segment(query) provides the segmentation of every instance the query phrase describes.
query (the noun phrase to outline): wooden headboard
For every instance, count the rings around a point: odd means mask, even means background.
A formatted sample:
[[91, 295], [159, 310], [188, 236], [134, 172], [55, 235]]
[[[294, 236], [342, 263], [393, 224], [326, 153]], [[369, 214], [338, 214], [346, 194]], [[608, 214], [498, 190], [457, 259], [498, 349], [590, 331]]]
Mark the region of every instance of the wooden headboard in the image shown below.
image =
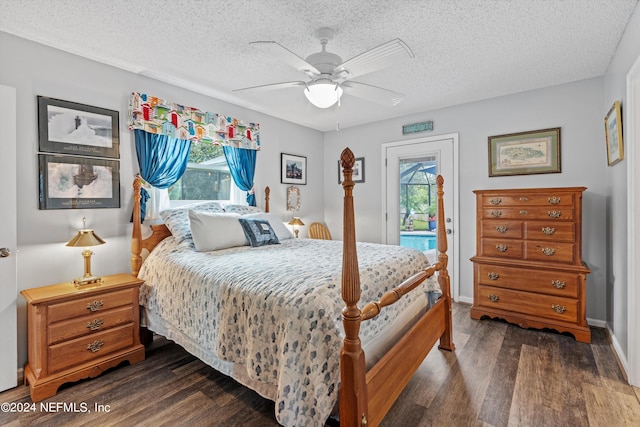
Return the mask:
[[[133, 216], [133, 224], [131, 250], [132, 254], [131, 261], [132, 275], [137, 276], [143, 261], [142, 254], [142, 250], [145, 249], [149, 252], [159, 243], [167, 237], [171, 235], [171, 233], [165, 224], [154, 224], [150, 225], [152, 232], [150, 236], [142, 239], [142, 225], [140, 211], [141, 207], [140, 203], [141, 197], [142, 179], [138, 173], [134, 179], [133, 185], [134, 191], [133, 197], [134, 201]], [[266, 186], [265, 191], [265, 212], [269, 212], [270, 188]]]

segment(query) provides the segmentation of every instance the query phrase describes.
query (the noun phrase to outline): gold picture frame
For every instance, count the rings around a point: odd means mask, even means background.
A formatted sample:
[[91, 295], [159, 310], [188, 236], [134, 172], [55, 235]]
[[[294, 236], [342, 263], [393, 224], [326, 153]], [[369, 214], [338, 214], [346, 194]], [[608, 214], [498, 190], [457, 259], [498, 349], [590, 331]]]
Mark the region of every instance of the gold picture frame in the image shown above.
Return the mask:
[[561, 173], [560, 136], [560, 127], [493, 136], [488, 136], [489, 160], [489, 177], [535, 174]]
[[624, 156], [623, 141], [621, 115], [621, 106], [620, 101], [615, 101], [613, 105], [605, 117], [604, 121], [605, 125], [605, 130], [608, 166], [612, 166], [623, 160]]

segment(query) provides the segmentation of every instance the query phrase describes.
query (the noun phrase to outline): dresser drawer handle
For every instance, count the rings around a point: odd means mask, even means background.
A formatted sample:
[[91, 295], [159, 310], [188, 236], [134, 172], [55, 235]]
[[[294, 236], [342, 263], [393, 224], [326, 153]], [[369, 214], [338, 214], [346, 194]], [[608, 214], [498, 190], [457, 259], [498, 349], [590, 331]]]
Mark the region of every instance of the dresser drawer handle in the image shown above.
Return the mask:
[[561, 201], [560, 197], [553, 196], [548, 198], [549, 203], [555, 205], [559, 204]]
[[490, 280], [495, 280], [499, 279], [500, 275], [498, 273], [494, 272], [490, 272], [489, 271], [488, 276]]
[[488, 297], [491, 302], [498, 302], [500, 299], [501, 298], [497, 295], [493, 294], [489, 294]]
[[495, 217], [500, 217], [502, 214], [502, 212], [498, 210], [494, 210], [490, 211], [490, 216]]
[[99, 310], [103, 307], [104, 303], [103, 301], [98, 301], [96, 300], [91, 303], [88, 303], [86, 308], [92, 312], [98, 311]]
[[548, 256], [551, 256], [555, 254], [555, 249], [553, 248], [543, 247], [542, 249], [541, 247], [541, 251], [544, 255]]
[[546, 235], [550, 236], [554, 234], [555, 232], [555, 228], [549, 227], [542, 227], [542, 232]]
[[87, 344], [87, 350], [93, 353], [100, 351], [103, 346], [105, 345], [104, 340], [96, 340], [89, 344]]
[[522, 202], [525, 202], [529, 200], [528, 197], [523, 196], [518, 199]]
[[548, 216], [552, 218], [559, 218], [562, 214], [562, 212], [560, 211], [553, 210], [548, 212]]
[[522, 210], [518, 212], [520, 213], [519, 214], [523, 216], [528, 214], [528, 211], [526, 210]]
[[552, 280], [552, 286], [557, 289], [563, 289], [566, 287], [566, 283], [564, 281], [556, 280]]
[[506, 252], [508, 250], [508, 246], [503, 244], [500, 244], [496, 245], [496, 250], [500, 252]]
[[565, 312], [566, 311], [566, 307], [558, 304], [552, 304], [552, 309], [557, 313], [561, 314]]
[[93, 331], [98, 330], [104, 323], [104, 319], [96, 319], [92, 321], [87, 323], [86, 327], [90, 330]]
[[494, 205], [498, 205], [501, 204], [502, 201], [501, 198], [494, 198], [490, 199], [490, 204]]
[[496, 229], [499, 233], [506, 233], [508, 231], [508, 227], [503, 225], [499, 225], [501, 226], [497, 226]]

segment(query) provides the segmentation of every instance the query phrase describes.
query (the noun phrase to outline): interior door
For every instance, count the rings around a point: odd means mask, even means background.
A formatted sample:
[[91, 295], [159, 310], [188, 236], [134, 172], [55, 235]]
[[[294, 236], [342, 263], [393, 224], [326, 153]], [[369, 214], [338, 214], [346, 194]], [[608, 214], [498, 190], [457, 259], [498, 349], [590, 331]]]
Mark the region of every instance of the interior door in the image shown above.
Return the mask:
[[0, 214], [0, 323], [2, 331], [0, 335], [0, 391], [15, 387], [17, 383], [17, 317], [16, 310], [17, 290], [15, 249], [17, 240], [16, 193], [16, 93], [15, 88], [0, 85], [0, 149], [2, 153], [0, 157]]
[[[429, 172], [442, 175], [444, 179], [445, 201], [445, 209], [449, 263], [449, 272], [453, 286], [452, 295], [456, 300], [459, 294], [457, 277], [458, 267], [456, 226], [457, 216], [457, 186], [455, 156], [456, 150], [457, 134], [434, 137], [430, 137], [413, 140], [396, 142], [383, 145], [383, 160], [385, 164], [384, 184], [385, 192], [383, 199], [385, 213], [383, 229], [383, 243], [399, 245], [401, 238], [401, 224], [405, 218], [401, 217], [401, 185], [403, 172], [407, 170], [403, 165], [433, 165], [435, 168], [429, 168]], [[406, 234], [420, 234], [415, 232]]]

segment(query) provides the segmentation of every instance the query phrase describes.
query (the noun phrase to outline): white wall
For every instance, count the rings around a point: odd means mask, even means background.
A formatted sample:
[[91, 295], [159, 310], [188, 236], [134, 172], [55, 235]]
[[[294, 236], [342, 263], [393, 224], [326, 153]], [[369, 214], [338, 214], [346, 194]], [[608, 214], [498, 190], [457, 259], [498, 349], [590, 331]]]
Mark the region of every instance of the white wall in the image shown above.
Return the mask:
[[[607, 192], [604, 177], [606, 169], [606, 154], [603, 142], [603, 114], [601, 109], [603, 94], [603, 78], [596, 78], [574, 83], [527, 92], [384, 121], [342, 130], [325, 134], [325, 220], [336, 237], [340, 238], [342, 227], [341, 187], [337, 183], [337, 160], [343, 148], [349, 146], [357, 157], [365, 157], [365, 183], [356, 185], [354, 192], [358, 240], [381, 242], [382, 206], [380, 195], [381, 177], [381, 143], [413, 138], [421, 134], [402, 136], [402, 125], [427, 120], [434, 120], [434, 135], [459, 132], [459, 199], [460, 276], [459, 280], [461, 297], [469, 299], [473, 298], [473, 279], [472, 264], [469, 260], [475, 253], [475, 189], [583, 186], [588, 188], [584, 195], [583, 212], [583, 259], [592, 271], [587, 280], [587, 318], [603, 321], [606, 317], [606, 249], [602, 242], [606, 241], [605, 216]], [[561, 161], [562, 173], [488, 178], [488, 136], [547, 128], [561, 127]]]
[[[92, 271], [99, 276], [130, 271], [130, 219], [132, 204], [132, 179], [138, 169], [132, 135], [127, 128], [128, 97], [131, 91], [144, 92], [183, 104], [261, 124], [261, 150], [258, 155], [255, 181], [258, 205], [264, 206], [264, 186], [271, 187], [271, 211], [280, 214], [283, 219], [291, 217], [286, 212], [286, 185], [280, 183], [280, 152], [308, 156], [307, 186], [301, 186], [302, 209], [299, 213], [305, 222], [323, 219], [323, 199], [311, 196], [324, 193], [322, 158], [322, 133], [138, 75], [73, 55], [0, 32], [0, 50], [2, 57], [0, 64], [0, 83], [17, 89], [18, 239], [18, 290], [67, 281], [82, 274], [83, 266], [80, 251], [63, 246], [82, 224], [81, 217], [86, 216], [90, 225], [108, 244], [94, 248]], [[120, 169], [121, 209], [52, 210], [38, 210], [38, 152], [37, 94], [119, 111], [121, 143]], [[19, 366], [26, 362], [26, 315], [23, 297], [18, 297]]]

